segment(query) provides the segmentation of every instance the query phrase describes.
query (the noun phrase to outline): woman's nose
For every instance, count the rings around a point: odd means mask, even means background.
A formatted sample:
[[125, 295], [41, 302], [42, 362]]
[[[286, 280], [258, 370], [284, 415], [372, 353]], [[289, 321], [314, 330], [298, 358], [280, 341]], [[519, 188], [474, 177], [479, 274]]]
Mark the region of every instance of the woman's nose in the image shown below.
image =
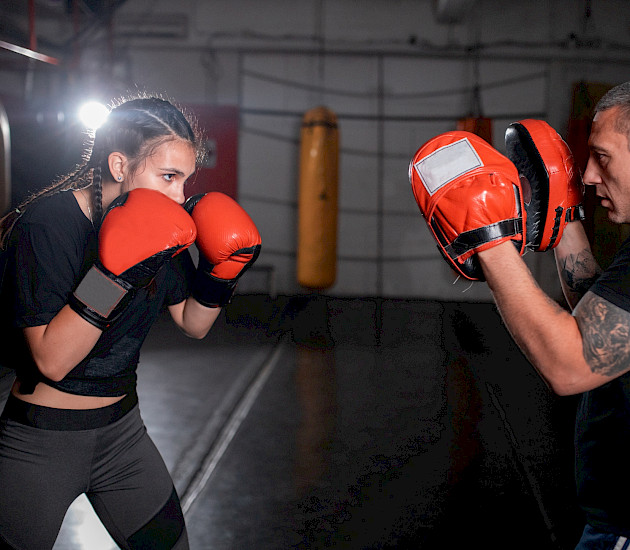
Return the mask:
[[177, 186], [173, 188], [169, 194], [169, 197], [180, 204], [183, 204], [185, 201], [184, 187], [183, 184]]

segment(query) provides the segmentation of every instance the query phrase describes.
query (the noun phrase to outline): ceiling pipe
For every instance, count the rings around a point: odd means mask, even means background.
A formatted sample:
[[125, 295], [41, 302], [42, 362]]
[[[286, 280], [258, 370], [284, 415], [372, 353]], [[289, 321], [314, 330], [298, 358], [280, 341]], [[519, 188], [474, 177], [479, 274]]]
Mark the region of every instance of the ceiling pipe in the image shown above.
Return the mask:
[[54, 65], [59, 65], [60, 61], [56, 58], [42, 54], [37, 52], [37, 39], [35, 25], [36, 14], [35, 13], [35, 0], [28, 0], [28, 12], [29, 34], [29, 48], [25, 48], [5, 41], [0, 40], [0, 48], [5, 49], [32, 59]]
[[39, 53], [31, 49], [26, 48], [0, 40], [0, 48], [25, 56], [32, 59], [53, 65], [60, 65], [61, 63], [59, 59]]

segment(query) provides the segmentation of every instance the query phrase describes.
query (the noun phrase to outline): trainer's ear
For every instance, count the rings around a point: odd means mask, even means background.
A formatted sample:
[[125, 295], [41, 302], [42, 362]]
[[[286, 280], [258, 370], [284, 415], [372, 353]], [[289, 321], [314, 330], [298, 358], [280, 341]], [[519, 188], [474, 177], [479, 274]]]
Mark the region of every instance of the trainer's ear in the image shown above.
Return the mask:
[[125, 174], [127, 163], [127, 157], [123, 153], [119, 152], [111, 152], [108, 157], [108, 165], [110, 173], [114, 181], [122, 183], [125, 178]]

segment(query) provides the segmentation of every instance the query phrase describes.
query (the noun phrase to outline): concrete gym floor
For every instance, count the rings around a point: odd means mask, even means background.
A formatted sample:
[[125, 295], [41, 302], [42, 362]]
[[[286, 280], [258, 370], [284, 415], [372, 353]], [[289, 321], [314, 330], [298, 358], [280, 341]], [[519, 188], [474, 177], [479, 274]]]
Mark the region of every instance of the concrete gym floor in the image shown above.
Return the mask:
[[[487, 549], [572, 549], [582, 529], [582, 518], [574, 497], [572, 436], [575, 398], [559, 398], [552, 395], [512, 342], [493, 305], [421, 301], [329, 298], [321, 296], [280, 297], [237, 295], [204, 341], [193, 341], [180, 334], [165, 316], [153, 328], [143, 350], [139, 372], [140, 405], [145, 423], [172, 473], [184, 507], [192, 550], [373, 549], [449, 549], [473, 543]], [[54, 550], [108, 550], [115, 547], [83, 497], [74, 502], [67, 515]], [[0, 378], [3, 404], [11, 375]]]

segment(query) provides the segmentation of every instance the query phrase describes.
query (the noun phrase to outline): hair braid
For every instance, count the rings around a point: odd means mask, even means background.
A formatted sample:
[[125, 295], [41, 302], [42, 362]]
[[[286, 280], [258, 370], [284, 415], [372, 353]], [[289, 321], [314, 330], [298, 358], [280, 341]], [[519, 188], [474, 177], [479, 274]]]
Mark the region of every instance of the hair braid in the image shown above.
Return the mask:
[[93, 196], [94, 210], [94, 218], [93, 222], [99, 226], [101, 222], [103, 214], [102, 195], [102, 178], [101, 167], [100, 166], [93, 168], [92, 183]]

